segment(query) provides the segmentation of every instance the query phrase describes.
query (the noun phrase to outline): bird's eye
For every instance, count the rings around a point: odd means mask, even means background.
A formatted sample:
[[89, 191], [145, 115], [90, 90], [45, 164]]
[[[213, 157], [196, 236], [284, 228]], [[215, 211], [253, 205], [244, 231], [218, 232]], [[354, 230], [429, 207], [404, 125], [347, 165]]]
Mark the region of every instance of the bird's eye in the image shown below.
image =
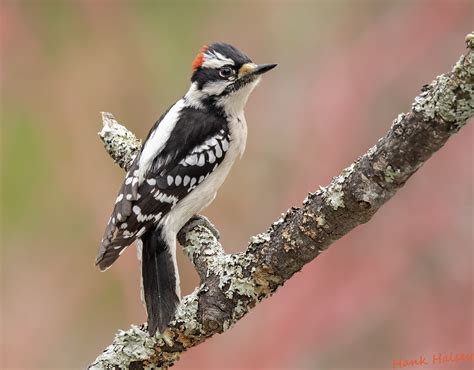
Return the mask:
[[223, 78], [227, 78], [231, 77], [234, 73], [234, 71], [231, 67], [227, 66], [225, 66], [219, 69], [219, 75]]

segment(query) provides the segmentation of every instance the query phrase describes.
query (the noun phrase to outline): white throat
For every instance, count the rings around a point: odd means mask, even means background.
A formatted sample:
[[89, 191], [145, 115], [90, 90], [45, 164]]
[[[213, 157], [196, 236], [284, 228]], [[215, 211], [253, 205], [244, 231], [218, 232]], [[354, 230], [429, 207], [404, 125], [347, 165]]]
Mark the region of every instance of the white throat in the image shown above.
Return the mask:
[[217, 103], [217, 105], [223, 107], [224, 111], [230, 116], [240, 116], [243, 112], [244, 108], [251, 93], [260, 81], [260, 78], [256, 79], [256, 80], [249, 83], [240, 89], [228, 95], [221, 98]]

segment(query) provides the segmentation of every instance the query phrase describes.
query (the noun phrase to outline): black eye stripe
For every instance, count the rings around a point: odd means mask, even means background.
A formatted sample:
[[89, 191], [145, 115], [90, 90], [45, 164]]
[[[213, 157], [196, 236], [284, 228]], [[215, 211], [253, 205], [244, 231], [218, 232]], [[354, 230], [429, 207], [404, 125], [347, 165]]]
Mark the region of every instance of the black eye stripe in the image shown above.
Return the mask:
[[[219, 68], [203, 67], [200, 68], [194, 72], [190, 80], [197, 83], [197, 87], [201, 90], [205, 84], [210, 82], [222, 80], [232, 79], [236, 79], [238, 69], [242, 66], [238, 64], [234, 66], [228, 64]], [[221, 68], [229, 67], [231, 70], [231, 74], [223, 76], [221, 75]]]

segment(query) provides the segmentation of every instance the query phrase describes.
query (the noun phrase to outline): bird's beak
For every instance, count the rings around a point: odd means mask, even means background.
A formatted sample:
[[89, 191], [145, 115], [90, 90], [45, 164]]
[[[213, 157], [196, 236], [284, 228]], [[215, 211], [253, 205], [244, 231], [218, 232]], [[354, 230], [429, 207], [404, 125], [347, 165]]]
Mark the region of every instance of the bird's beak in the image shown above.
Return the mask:
[[238, 72], [239, 77], [243, 77], [244, 76], [253, 74], [254, 75], [260, 75], [272, 69], [278, 65], [276, 64], [263, 64], [245, 63], [239, 70], [239, 74]]
[[255, 69], [254, 74], [260, 75], [261, 74], [265, 73], [270, 70], [276, 67], [278, 65], [276, 64], [258, 64]]

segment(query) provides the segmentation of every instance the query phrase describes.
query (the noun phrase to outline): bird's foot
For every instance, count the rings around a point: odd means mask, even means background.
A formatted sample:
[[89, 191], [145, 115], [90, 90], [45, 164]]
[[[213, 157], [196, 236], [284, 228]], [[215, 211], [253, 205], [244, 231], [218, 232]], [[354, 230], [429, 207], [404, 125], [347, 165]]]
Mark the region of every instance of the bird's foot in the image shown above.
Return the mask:
[[217, 240], [219, 240], [220, 236], [219, 232], [216, 227], [212, 224], [208, 218], [204, 216], [196, 214], [189, 219], [187, 223], [183, 226], [178, 234], [178, 240], [184, 239], [185, 235], [195, 227], [198, 226], [202, 226], [208, 229], [214, 235]]

